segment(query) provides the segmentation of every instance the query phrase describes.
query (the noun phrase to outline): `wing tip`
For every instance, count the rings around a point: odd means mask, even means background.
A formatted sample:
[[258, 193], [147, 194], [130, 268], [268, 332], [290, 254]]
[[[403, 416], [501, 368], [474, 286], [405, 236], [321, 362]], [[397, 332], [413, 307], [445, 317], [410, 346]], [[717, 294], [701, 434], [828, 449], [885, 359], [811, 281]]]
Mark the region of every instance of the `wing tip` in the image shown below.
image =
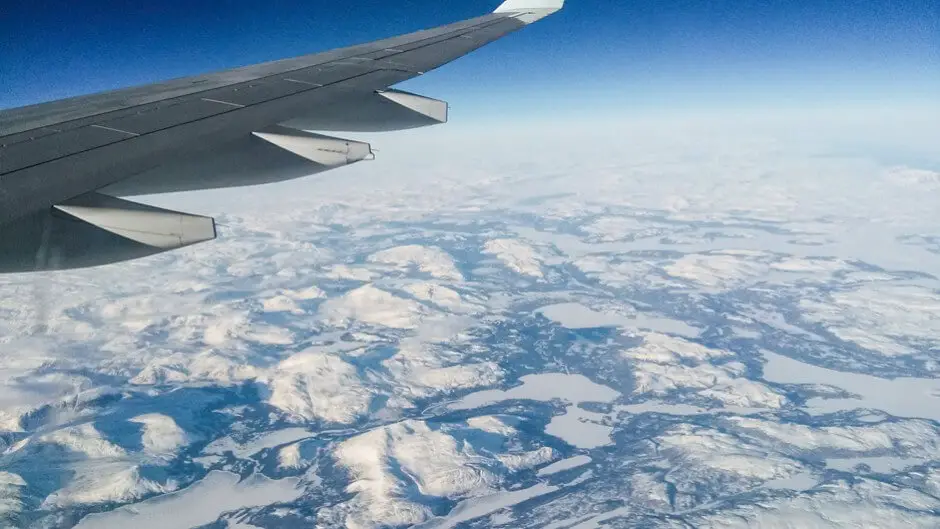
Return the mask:
[[566, 0], [506, 0], [493, 12], [510, 14], [525, 23], [529, 24], [552, 14], [562, 9]]

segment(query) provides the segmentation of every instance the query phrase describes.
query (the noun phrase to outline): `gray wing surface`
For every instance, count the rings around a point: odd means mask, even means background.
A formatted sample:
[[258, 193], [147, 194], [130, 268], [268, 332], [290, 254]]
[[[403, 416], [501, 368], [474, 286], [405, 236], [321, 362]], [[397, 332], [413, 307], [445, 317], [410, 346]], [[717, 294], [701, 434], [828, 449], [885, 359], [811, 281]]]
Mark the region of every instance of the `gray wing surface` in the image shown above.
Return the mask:
[[[62, 217], [70, 200], [98, 191], [114, 196], [255, 184], [294, 178], [366, 159], [372, 151], [357, 142], [305, 132], [337, 130], [392, 130], [446, 122], [446, 103], [388, 88], [445, 64], [562, 8], [563, 0], [508, 0], [493, 13], [461, 22], [356, 46], [214, 73], [13, 109], [0, 112], [0, 254], [12, 252], [3, 243], [17, 237], [16, 221], [51, 214]], [[238, 174], [227, 154], [257, 150], [252, 159], [271, 163], [262, 173]]]

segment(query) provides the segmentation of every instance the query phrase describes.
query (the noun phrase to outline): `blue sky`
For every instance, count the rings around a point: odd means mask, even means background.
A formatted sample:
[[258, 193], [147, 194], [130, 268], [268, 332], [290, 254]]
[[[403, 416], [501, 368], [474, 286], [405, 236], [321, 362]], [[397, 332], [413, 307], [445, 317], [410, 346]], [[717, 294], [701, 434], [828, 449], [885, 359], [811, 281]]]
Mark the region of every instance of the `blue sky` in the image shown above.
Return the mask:
[[[551, 111], [593, 115], [663, 108], [789, 107], [855, 104], [880, 106], [931, 101], [940, 95], [940, 8], [935, 0], [863, 1], [675, 1], [569, 0], [564, 12], [402, 87], [451, 101], [455, 114], [500, 116]], [[407, 2], [360, 0], [337, 2], [289, 0], [212, 2], [169, 0], [155, 2], [38, 0], [8, 0], [0, 11], [0, 109], [330, 49], [447, 23], [484, 13], [498, 6], [499, 0], [415, 0]]]

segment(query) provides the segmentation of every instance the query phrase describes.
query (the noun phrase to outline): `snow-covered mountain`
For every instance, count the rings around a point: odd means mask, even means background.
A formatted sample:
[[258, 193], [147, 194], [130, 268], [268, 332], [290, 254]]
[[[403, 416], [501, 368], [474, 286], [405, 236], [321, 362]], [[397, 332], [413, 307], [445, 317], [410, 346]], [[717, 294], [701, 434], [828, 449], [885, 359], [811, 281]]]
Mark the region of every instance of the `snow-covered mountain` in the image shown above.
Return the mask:
[[[382, 151], [382, 169], [355, 167], [331, 177], [257, 189], [250, 205], [235, 207], [237, 191], [153, 199], [159, 204], [219, 215], [222, 237], [213, 243], [108, 268], [40, 275], [0, 276], [0, 525], [31, 528], [544, 527], [937, 527], [940, 522], [940, 215], [934, 168], [882, 163], [871, 157], [837, 155], [834, 140], [821, 135], [811, 149], [781, 129], [690, 128], [668, 135], [660, 124], [620, 125], [610, 130], [577, 131], [582, 150], [574, 155], [565, 137], [534, 131], [526, 137], [535, 155], [520, 161], [497, 137], [472, 136], [473, 150], [449, 133], [417, 133]], [[439, 156], [415, 162], [407, 154], [417, 140]]]

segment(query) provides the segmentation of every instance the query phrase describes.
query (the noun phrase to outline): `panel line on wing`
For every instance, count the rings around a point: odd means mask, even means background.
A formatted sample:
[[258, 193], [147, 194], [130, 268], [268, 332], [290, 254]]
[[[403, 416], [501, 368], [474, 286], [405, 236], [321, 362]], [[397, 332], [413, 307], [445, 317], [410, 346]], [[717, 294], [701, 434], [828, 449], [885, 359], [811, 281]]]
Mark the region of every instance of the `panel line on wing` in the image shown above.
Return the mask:
[[106, 126], [94, 124], [89, 126], [91, 127], [121, 133], [134, 137], [134, 136], [138, 136], [141, 134], [136, 133]]
[[320, 87], [324, 86], [323, 84], [315, 83], [296, 79], [290, 78], [283, 78], [284, 82], [285, 81], [302, 84], [311, 86], [316, 87]]
[[243, 108], [246, 106], [240, 104], [224, 101], [208, 98], [201, 98], [202, 101], [227, 105], [238, 108]]

